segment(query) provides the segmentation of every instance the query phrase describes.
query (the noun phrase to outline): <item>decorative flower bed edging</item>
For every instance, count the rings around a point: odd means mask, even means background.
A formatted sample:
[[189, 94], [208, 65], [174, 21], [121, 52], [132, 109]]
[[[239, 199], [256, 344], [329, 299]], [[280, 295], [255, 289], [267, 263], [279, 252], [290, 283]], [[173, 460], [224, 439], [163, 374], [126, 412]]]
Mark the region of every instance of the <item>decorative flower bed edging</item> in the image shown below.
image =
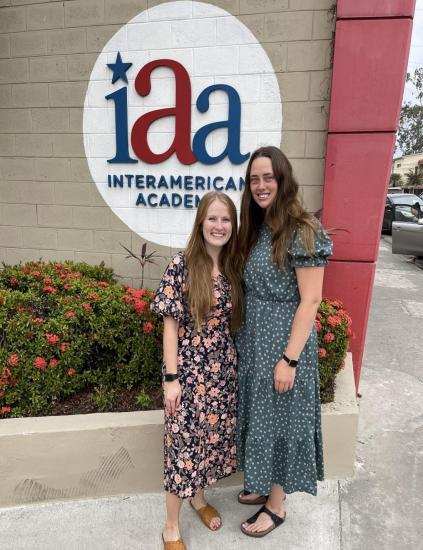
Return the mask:
[[[144, 411], [146, 412], [113, 413], [67, 416], [5, 419], [0, 422], [0, 506], [10, 506], [39, 501], [136, 493], [157, 492], [162, 490], [162, 411]], [[356, 401], [351, 355], [348, 354], [345, 368], [338, 375], [334, 402], [322, 406], [325, 465], [327, 478], [332, 479], [350, 477], [353, 473], [358, 420], [358, 407]], [[238, 474], [224, 480], [225, 485], [241, 484], [241, 479]]]

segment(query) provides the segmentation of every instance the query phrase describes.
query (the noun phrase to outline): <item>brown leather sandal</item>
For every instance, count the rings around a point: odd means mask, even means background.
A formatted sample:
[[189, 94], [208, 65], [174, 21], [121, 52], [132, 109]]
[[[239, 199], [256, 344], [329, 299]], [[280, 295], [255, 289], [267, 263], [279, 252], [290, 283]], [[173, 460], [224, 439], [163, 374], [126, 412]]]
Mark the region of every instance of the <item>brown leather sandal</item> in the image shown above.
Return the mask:
[[[194, 506], [191, 499], [190, 504], [193, 509], [204, 524], [207, 527], [212, 531], [216, 531], [220, 529], [222, 525], [222, 519], [218, 511], [214, 507], [209, 504], [197, 510]], [[220, 526], [215, 529], [211, 529], [211, 521], [215, 518], [220, 518]]]
[[180, 538], [176, 541], [165, 541], [162, 533], [162, 539], [164, 547], [164, 550], [187, 550], [182, 538]]

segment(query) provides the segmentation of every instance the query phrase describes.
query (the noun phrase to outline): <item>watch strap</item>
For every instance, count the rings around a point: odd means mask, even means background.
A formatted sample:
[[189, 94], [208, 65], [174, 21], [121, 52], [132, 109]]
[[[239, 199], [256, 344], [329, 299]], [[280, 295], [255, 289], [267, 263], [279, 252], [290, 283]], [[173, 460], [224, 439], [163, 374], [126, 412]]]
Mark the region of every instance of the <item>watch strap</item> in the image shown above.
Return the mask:
[[170, 382], [178, 379], [179, 377], [180, 376], [176, 373], [167, 373], [165, 374], [164, 375], [164, 381], [166, 382]]
[[283, 354], [282, 358], [289, 366], [294, 368], [297, 367], [298, 363], [298, 360], [290, 359], [284, 354]]

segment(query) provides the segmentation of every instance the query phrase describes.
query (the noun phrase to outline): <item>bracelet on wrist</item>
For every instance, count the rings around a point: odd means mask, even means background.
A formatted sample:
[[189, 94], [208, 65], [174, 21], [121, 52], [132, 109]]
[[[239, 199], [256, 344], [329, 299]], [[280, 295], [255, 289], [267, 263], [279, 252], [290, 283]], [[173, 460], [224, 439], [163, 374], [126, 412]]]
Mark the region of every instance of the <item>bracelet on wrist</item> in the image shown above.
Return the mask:
[[290, 367], [295, 368], [296, 368], [298, 364], [298, 360], [290, 359], [284, 354], [283, 354], [282, 358]]

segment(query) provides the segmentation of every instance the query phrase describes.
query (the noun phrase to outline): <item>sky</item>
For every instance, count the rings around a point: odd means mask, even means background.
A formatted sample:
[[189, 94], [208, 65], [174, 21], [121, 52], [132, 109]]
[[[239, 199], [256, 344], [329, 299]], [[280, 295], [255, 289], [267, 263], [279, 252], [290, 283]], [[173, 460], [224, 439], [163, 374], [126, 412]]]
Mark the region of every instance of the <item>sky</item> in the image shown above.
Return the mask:
[[[414, 19], [410, 53], [407, 72], [412, 72], [419, 67], [423, 67], [423, 0], [416, 0], [416, 7], [415, 15]], [[410, 101], [414, 103], [410, 85], [406, 83], [404, 94], [404, 101]]]

